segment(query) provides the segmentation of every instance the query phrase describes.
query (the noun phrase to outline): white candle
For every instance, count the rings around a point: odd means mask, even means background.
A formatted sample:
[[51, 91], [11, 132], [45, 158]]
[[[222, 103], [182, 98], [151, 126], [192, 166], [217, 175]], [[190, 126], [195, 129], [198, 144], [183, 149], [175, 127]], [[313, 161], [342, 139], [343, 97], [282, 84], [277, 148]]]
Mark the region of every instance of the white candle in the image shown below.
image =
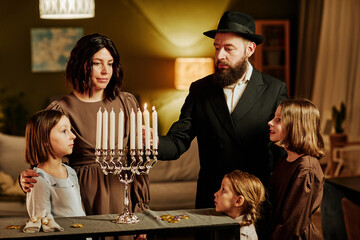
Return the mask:
[[144, 119], [145, 131], [145, 147], [146, 149], [150, 149], [150, 119], [149, 112], [146, 107], [147, 107], [147, 105], [145, 102], [143, 115]]
[[135, 149], [135, 130], [136, 126], [135, 121], [135, 114], [133, 109], [131, 110], [130, 119], [130, 149]]
[[158, 126], [157, 113], [154, 105], [152, 109], [153, 110], [152, 115], [152, 121], [153, 137], [153, 149], [157, 149], [158, 147]]
[[115, 114], [113, 110], [113, 107], [110, 113], [110, 137], [109, 141], [110, 141], [109, 145], [110, 149], [115, 149]]
[[97, 111], [97, 115], [96, 132], [96, 149], [100, 149], [101, 147], [101, 138], [102, 122], [102, 115], [101, 108], [100, 106], [98, 113]]
[[124, 112], [120, 109], [118, 125], [118, 149], [123, 149], [123, 145], [124, 129]]
[[105, 108], [103, 115], [103, 136], [102, 141], [103, 139], [102, 145], [102, 149], [105, 150], [107, 149], [108, 145], [108, 113]]
[[140, 108], [138, 108], [137, 117], [137, 149], [141, 149], [143, 148], [142, 129], [142, 114]]

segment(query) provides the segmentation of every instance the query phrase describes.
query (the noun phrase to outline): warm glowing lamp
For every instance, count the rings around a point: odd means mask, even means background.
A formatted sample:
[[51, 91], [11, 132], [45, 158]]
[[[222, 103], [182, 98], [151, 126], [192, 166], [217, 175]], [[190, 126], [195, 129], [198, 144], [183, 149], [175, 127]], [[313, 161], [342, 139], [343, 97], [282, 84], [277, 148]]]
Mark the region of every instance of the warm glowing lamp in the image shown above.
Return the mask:
[[39, 0], [40, 18], [45, 19], [72, 19], [93, 18], [95, 15], [95, 4], [94, 0]]
[[176, 58], [175, 63], [175, 88], [179, 90], [188, 90], [191, 83], [210, 74], [214, 73], [214, 63], [212, 58]]

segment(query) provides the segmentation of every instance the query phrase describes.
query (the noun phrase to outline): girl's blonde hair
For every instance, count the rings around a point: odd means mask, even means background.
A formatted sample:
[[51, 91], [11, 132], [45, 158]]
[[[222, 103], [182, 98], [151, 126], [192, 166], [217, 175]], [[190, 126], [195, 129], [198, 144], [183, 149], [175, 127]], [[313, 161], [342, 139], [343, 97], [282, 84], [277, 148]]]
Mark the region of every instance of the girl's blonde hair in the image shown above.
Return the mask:
[[60, 121], [61, 117], [66, 115], [58, 111], [54, 110], [43, 110], [33, 115], [29, 120], [26, 126], [25, 135], [25, 161], [33, 166], [36, 166], [41, 163], [48, 161], [49, 156], [55, 157], [53, 150], [51, 146], [50, 137], [50, 133], [53, 127]]
[[324, 156], [324, 144], [320, 128], [320, 114], [317, 108], [310, 100], [300, 98], [296, 99], [287, 99], [280, 103], [281, 111], [281, 122], [285, 130], [285, 135], [283, 139], [276, 144], [283, 147], [290, 151], [315, 157], [319, 159]]
[[261, 217], [262, 204], [266, 199], [266, 194], [265, 189], [261, 181], [255, 176], [246, 172], [243, 172], [239, 170], [236, 170], [232, 172], [225, 175], [230, 181], [232, 186], [232, 190], [233, 190], [236, 196], [243, 196], [245, 201], [243, 206], [244, 206], [242, 214], [248, 214], [251, 218], [245, 218], [242, 223], [240, 223], [241, 227], [244, 226], [248, 226], [257, 221], [257, 219]]

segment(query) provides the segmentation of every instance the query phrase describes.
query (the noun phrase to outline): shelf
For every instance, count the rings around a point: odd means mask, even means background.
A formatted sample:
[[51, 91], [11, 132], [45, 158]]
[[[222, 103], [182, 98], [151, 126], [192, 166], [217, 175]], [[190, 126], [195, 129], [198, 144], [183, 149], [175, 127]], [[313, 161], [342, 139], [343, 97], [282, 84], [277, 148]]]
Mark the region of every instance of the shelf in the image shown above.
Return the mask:
[[255, 53], [250, 59], [250, 61], [257, 70], [261, 71], [279, 79], [283, 81], [287, 84], [288, 92], [290, 94], [290, 65], [289, 30], [289, 20], [256, 20], [256, 32], [257, 34], [265, 36], [265, 42], [257, 46]]

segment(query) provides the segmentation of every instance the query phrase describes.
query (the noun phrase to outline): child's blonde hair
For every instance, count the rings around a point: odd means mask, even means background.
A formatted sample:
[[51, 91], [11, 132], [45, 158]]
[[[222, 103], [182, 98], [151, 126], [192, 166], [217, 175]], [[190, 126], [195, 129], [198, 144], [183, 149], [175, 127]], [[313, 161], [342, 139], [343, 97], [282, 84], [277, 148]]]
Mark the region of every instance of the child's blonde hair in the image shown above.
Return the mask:
[[244, 202], [242, 214], [249, 214], [250, 218], [246, 217], [240, 225], [243, 226], [248, 226], [257, 221], [257, 219], [261, 217], [262, 204], [266, 199], [266, 194], [265, 189], [261, 181], [255, 176], [249, 173], [240, 171], [241, 170], [236, 170], [232, 172], [225, 175], [230, 181], [232, 186], [232, 189], [236, 196], [243, 196], [245, 201]]
[[279, 106], [281, 107], [281, 122], [285, 130], [285, 137], [277, 143], [278, 145], [286, 148], [286, 149], [299, 154], [306, 154], [315, 157], [319, 159], [324, 156], [324, 144], [320, 128], [320, 113], [316, 106], [309, 100], [301, 98], [295, 99], [288, 99], [281, 102]]

